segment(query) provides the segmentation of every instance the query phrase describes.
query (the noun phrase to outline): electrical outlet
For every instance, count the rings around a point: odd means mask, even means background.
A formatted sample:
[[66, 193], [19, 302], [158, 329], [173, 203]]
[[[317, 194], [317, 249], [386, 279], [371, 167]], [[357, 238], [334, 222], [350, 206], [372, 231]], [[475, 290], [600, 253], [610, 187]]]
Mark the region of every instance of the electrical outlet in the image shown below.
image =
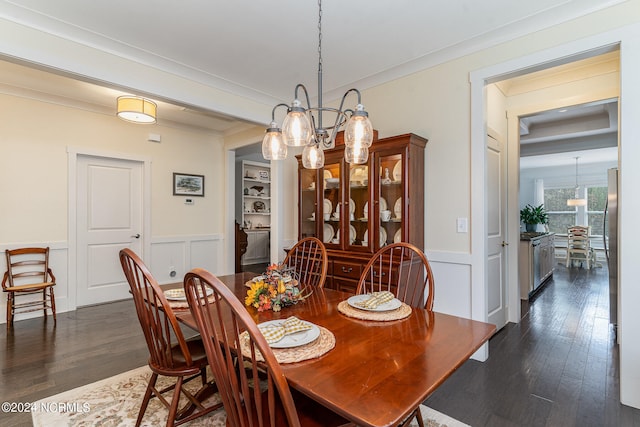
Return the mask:
[[468, 219], [466, 218], [457, 218], [456, 223], [457, 232], [460, 233], [467, 233], [468, 231]]

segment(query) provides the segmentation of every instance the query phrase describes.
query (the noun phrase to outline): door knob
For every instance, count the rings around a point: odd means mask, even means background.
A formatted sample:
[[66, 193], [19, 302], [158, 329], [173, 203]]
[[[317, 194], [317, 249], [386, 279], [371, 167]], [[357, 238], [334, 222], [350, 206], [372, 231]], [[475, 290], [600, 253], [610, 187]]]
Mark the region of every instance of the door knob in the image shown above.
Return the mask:
[[133, 238], [139, 239], [141, 235], [138, 233], [137, 234], [130, 236]]
[[501, 246], [504, 247], [509, 245], [509, 243], [504, 241], [502, 241]]

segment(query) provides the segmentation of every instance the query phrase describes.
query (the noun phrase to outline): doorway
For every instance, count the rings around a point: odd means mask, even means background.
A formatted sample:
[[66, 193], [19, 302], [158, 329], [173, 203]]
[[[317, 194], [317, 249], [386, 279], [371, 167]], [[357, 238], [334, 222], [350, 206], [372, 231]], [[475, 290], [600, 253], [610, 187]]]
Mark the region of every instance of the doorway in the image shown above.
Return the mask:
[[121, 249], [127, 247], [143, 256], [149, 245], [147, 237], [150, 231], [149, 217], [150, 193], [149, 173], [150, 161], [144, 158], [126, 158], [99, 152], [69, 150], [69, 185], [70, 283], [76, 284], [69, 294], [74, 307], [90, 305], [130, 298], [128, 285], [122, 274], [117, 255]]

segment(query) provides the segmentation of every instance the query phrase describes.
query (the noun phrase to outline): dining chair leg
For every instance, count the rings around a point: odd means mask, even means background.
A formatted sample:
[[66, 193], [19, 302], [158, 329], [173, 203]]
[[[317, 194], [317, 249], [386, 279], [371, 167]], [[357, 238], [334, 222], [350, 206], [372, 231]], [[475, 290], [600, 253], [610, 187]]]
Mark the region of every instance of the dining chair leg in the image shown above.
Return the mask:
[[6, 307], [7, 313], [7, 331], [9, 331], [12, 325], [13, 321], [13, 306], [14, 302], [13, 301], [13, 297], [11, 293], [8, 293], [7, 298], [7, 303]]
[[159, 374], [153, 373], [149, 380], [141, 406], [139, 412], [136, 422], [135, 427], [140, 427], [142, 419], [146, 411], [149, 402]]
[[55, 325], [57, 321], [56, 317], [56, 313], [55, 300], [54, 291], [52, 287], [49, 288], [51, 304], [51, 309], [54, 321], [54, 325]]
[[166, 427], [173, 427], [175, 422], [176, 416], [178, 411], [178, 407], [180, 398], [180, 395], [183, 383], [183, 377], [178, 377], [176, 382], [174, 391], [167, 420]]

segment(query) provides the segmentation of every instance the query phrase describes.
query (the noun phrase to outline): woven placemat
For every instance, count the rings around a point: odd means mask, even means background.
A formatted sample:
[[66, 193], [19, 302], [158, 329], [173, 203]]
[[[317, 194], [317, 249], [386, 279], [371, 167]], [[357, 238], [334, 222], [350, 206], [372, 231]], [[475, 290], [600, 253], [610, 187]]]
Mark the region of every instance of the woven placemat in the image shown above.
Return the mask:
[[[169, 305], [172, 309], [177, 310], [188, 309], [189, 307], [188, 301], [186, 301], [168, 300], [169, 304]], [[215, 295], [212, 295], [208, 297], [209, 304], [210, 303], [214, 303], [215, 301]]]
[[[276, 358], [279, 363], [293, 363], [320, 357], [335, 347], [335, 337], [333, 333], [322, 326], [318, 326], [320, 330], [320, 335], [317, 339], [310, 343], [298, 347], [279, 349], [281, 348], [272, 348], [273, 352]], [[248, 344], [248, 332], [243, 332], [240, 337], [241, 343], [241, 349], [244, 354], [250, 354], [250, 350]], [[260, 361], [265, 361], [259, 351], [255, 357]]]
[[343, 301], [338, 304], [338, 311], [347, 316], [363, 320], [382, 321], [390, 321], [403, 319], [410, 316], [412, 312], [411, 307], [404, 303], [396, 310], [381, 312], [362, 310], [352, 307], [347, 301]]

